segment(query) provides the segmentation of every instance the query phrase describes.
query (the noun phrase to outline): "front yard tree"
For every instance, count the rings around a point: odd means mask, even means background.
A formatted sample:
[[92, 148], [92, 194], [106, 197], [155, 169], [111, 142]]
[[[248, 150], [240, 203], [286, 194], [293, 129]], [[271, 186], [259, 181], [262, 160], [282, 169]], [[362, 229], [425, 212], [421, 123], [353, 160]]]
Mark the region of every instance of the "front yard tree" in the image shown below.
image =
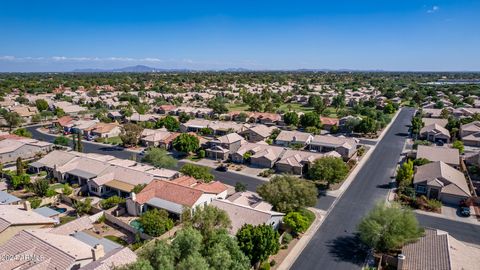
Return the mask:
[[179, 128], [180, 124], [178, 120], [172, 116], [168, 115], [159, 121], [160, 127], [164, 127], [169, 131], [174, 132], [172, 131], [177, 131]]
[[272, 204], [277, 211], [284, 212], [291, 212], [305, 207], [314, 206], [316, 202], [318, 193], [314, 183], [308, 181], [302, 180], [297, 177], [289, 175], [274, 176], [270, 181], [258, 187], [257, 192], [263, 199]]
[[81, 200], [76, 201], [73, 203], [73, 207], [76, 211], [77, 217], [79, 217], [87, 213], [91, 210], [92, 205], [91, 204], [92, 200], [91, 198], [87, 198], [83, 201], [79, 201]]
[[423, 121], [422, 121], [421, 117], [413, 117], [411, 123], [411, 130], [413, 134], [417, 135], [421, 132], [420, 131], [424, 125]]
[[380, 252], [387, 252], [392, 250], [401, 248], [404, 244], [415, 241], [423, 235], [423, 230], [420, 226], [414, 214], [411, 210], [402, 207], [398, 204], [387, 205], [386, 203], [378, 203], [362, 220], [358, 226], [359, 235], [361, 240], [368, 246]]
[[10, 131], [15, 127], [19, 126], [23, 121], [23, 120], [20, 115], [16, 112], [8, 112], [3, 115], [5, 120], [7, 123]]
[[308, 171], [308, 177], [313, 180], [318, 180], [327, 181], [329, 185], [337, 183], [345, 179], [347, 175], [349, 170], [347, 165], [341, 158], [333, 157], [324, 157], [314, 161], [314, 162], [310, 167]]
[[76, 151], [79, 152], [83, 152], [82, 136], [82, 132], [80, 130], [77, 135]]
[[54, 141], [55, 146], [56, 145], [67, 146], [69, 145], [69, 139], [66, 137], [62, 135], [57, 137], [56, 137]]
[[462, 154], [464, 153], [464, 143], [461, 141], [457, 140], [453, 142], [452, 147], [453, 148], [458, 149], [461, 155]]
[[168, 217], [168, 213], [164, 210], [153, 209], [146, 212], [138, 219], [145, 233], [156, 238], [172, 228], [174, 224], [172, 220]]
[[180, 172], [186, 175], [193, 177], [193, 178], [201, 180], [206, 183], [211, 182], [214, 178], [210, 171], [210, 168], [203, 166], [187, 163], [180, 169]]
[[396, 180], [400, 189], [402, 189], [411, 185], [412, 183], [413, 178], [414, 174], [414, 165], [413, 161], [410, 160], [405, 162], [399, 167], [397, 171]]
[[199, 231], [194, 229], [190, 227], [187, 227], [179, 231], [178, 231], [176, 236], [172, 242], [172, 246], [175, 252], [177, 258], [184, 259], [189, 256], [193, 254], [199, 254], [202, 250], [203, 237]]
[[21, 157], [18, 157], [16, 160], [16, 175], [19, 176], [24, 174], [24, 168], [23, 161]]
[[365, 134], [375, 133], [377, 130], [377, 121], [374, 119], [370, 117], [365, 117], [367, 118], [362, 119], [358, 125], [357, 127], [357, 131], [362, 133]]
[[186, 133], [182, 133], [182, 134], [175, 138], [173, 142], [173, 145], [174, 149], [180, 152], [187, 153], [195, 152], [199, 147], [199, 139], [194, 135]]
[[177, 160], [170, 155], [166, 150], [159, 148], [152, 148], [146, 152], [146, 154], [142, 160], [144, 162], [149, 163], [154, 166], [156, 167], [163, 168], [174, 168], [177, 164]]
[[278, 231], [274, 230], [272, 226], [263, 224], [263, 225], [254, 226], [250, 224], [245, 224], [237, 233], [236, 235], [239, 247], [250, 260], [252, 265], [257, 265], [262, 262], [268, 259], [269, 256], [277, 253], [280, 247]]
[[309, 223], [308, 219], [299, 212], [294, 211], [289, 213], [284, 217], [283, 221], [293, 232], [298, 233], [302, 233], [306, 231], [308, 229]]
[[128, 123], [124, 125], [120, 135], [119, 136], [125, 146], [133, 146], [137, 145], [141, 134], [143, 130], [144, 129], [140, 126], [136, 124], [132, 123]]
[[289, 125], [297, 126], [299, 122], [299, 118], [297, 113], [293, 111], [292, 111], [284, 114], [284, 121], [286, 125], [291, 126]]

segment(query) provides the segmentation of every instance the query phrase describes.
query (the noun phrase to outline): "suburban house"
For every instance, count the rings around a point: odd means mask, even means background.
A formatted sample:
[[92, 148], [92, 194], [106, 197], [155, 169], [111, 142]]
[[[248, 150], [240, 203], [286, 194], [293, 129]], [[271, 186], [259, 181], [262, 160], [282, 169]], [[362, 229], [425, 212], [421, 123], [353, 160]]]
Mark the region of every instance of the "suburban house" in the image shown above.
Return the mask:
[[57, 222], [53, 219], [45, 217], [31, 210], [30, 202], [26, 201], [21, 205], [0, 205], [0, 245], [6, 242], [16, 234], [21, 231], [25, 229], [32, 229], [53, 227]]
[[281, 173], [288, 173], [292, 174], [301, 175], [305, 173], [308, 169], [309, 165], [310, 165], [316, 160], [325, 156], [342, 157], [337, 152], [333, 151], [326, 154], [317, 153], [304, 151], [292, 150], [289, 149], [284, 152], [279, 160], [275, 164], [276, 170]]
[[156, 112], [159, 114], [170, 114], [175, 111], [177, 107], [175, 105], [165, 104], [166, 105], [161, 105], [156, 108]]
[[480, 146], [480, 121], [475, 121], [468, 124], [462, 125], [461, 125], [459, 133], [465, 146]]
[[243, 132], [243, 133], [245, 137], [246, 137], [249, 142], [258, 142], [263, 141], [270, 137], [271, 133], [277, 128], [274, 126], [268, 126], [260, 124], [248, 128], [248, 129]]
[[437, 161], [417, 167], [414, 177], [413, 183], [417, 193], [425, 195], [430, 198], [439, 200], [446, 204], [458, 205], [459, 202], [470, 197], [470, 192], [467, 181], [463, 173], [441, 161]]
[[15, 136], [9, 136], [5, 139], [0, 139], [0, 163], [5, 164], [14, 163], [19, 156], [24, 160], [30, 159], [49, 153], [53, 148], [53, 144], [48, 142], [40, 141], [33, 139]]
[[441, 147], [433, 146], [418, 145], [416, 156], [417, 159], [423, 158], [433, 162], [437, 161], [441, 161], [447, 164], [456, 168], [459, 168], [460, 164], [460, 157], [459, 150], [454, 148]]
[[287, 147], [287, 146], [296, 145], [300, 145], [305, 146], [309, 144], [313, 138], [312, 134], [303, 132], [295, 131], [290, 131], [282, 130], [278, 135], [276, 139], [275, 140], [275, 144]]
[[210, 148], [206, 150], [206, 157], [217, 160], [228, 160], [229, 154], [234, 152], [238, 150], [241, 146], [243, 144], [246, 142], [245, 139], [236, 133], [232, 133], [222, 136], [208, 142]]
[[476, 247], [465, 244], [449, 235], [448, 232], [427, 228], [425, 231], [425, 235], [415, 242], [407, 244], [403, 247], [401, 253], [398, 257], [397, 270], [420, 270], [433, 269], [438, 270], [443, 269], [448, 270], [465, 269], [477, 269], [480, 264], [480, 249]]
[[446, 143], [450, 142], [450, 135], [449, 131], [445, 128], [438, 124], [434, 123], [423, 127], [420, 131], [419, 136], [420, 134], [420, 138], [433, 142], [441, 142]]
[[54, 110], [58, 108], [63, 110], [66, 114], [74, 116], [79, 114], [81, 112], [86, 111], [86, 108], [84, 108], [78, 105], [76, 105], [66, 101], [57, 101], [59, 102], [55, 102], [50, 106], [52, 110]]
[[229, 229], [230, 234], [235, 235], [240, 228], [245, 224], [250, 224], [255, 226], [263, 224], [267, 224], [276, 229], [278, 228], [285, 214], [271, 210], [272, 206], [262, 200], [259, 196], [252, 192], [238, 192], [225, 199], [214, 199], [211, 205], [223, 210], [227, 213], [231, 221], [231, 226]]
[[180, 132], [198, 132], [205, 128], [209, 128], [213, 131], [213, 135], [220, 136], [235, 132], [238, 133], [243, 132], [246, 128], [244, 124], [230, 121], [214, 121], [203, 119], [192, 119], [180, 125]]
[[131, 160], [119, 159], [112, 156], [92, 154], [87, 154], [76, 152], [53, 151], [41, 159], [30, 164], [31, 170], [38, 171], [44, 170], [60, 181], [81, 185], [87, 191], [98, 196], [106, 196], [115, 195], [127, 197], [133, 188], [137, 185], [150, 183], [154, 178], [161, 179], [174, 179], [180, 174], [176, 171], [162, 168], [157, 168]]
[[32, 117], [38, 113], [38, 111], [36, 107], [29, 106], [25, 106], [21, 105], [23, 106], [17, 106], [10, 109], [11, 112], [15, 112], [16, 113], [23, 119], [26, 124], [31, 123], [31, 121]]
[[255, 167], [268, 168], [272, 168], [285, 150], [285, 148], [277, 146], [272, 146], [265, 143], [264, 144], [258, 143], [244, 143], [235, 153], [231, 153], [230, 157], [232, 161], [238, 163], [242, 163], [246, 162]]
[[442, 109], [427, 108], [423, 108], [422, 110], [422, 114], [427, 118], [441, 118], [441, 115]]
[[202, 183], [193, 178], [184, 176], [172, 181], [168, 181], [156, 179], [152, 181], [137, 194], [133, 193], [127, 200], [127, 210], [130, 215], [138, 216], [150, 209], [163, 209], [180, 218], [181, 215], [185, 209], [192, 209], [192, 212], [198, 206], [208, 205], [216, 198], [225, 198], [227, 194], [227, 187], [218, 181], [214, 181], [209, 183]]
[[158, 129], [144, 129], [141, 134], [140, 139], [140, 141], [144, 146], [149, 147], [158, 147], [163, 148], [168, 150], [171, 149], [173, 140], [180, 135], [180, 133], [174, 132], [170, 132], [166, 130]]
[[119, 124], [115, 123], [106, 123], [98, 122], [92, 126], [85, 129], [84, 128], [84, 133], [87, 137], [104, 138], [110, 138], [119, 136], [121, 132], [121, 128]]
[[347, 138], [342, 136], [320, 135], [315, 135], [310, 142], [308, 147], [310, 151], [315, 151], [324, 153], [334, 151], [340, 154], [344, 159], [348, 159], [352, 157], [355, 153], [357, 149], [358, 144], [358, 140], [354, 138]]
[[428, 126], [433, 124], [437, 124], [441, 126], [442, 127], [446, 127], [446, 126], [448, 123], [448, 119], [438, 118], [422, 118], [422, 123], [423, 121], [424, 126]]
[[74, 119], [70, 116], [66, 115], [52, 121], [51, 128], [54, 129], [59, 129], [64, 132], [68, 132], [71, 126], [73, 126], [73, 123]]
[[320, 117], [321, 125], [322, 123], [322, 128], [326, 130], [331, 130], [333, 126], [339, 127], [339, 120], [338, 118], [324, 117]]
[[55, 228], [27, 228], [20, 231], [8, 240], [4, 241], [0, 247], [0, 253], [4, 256], [29, 256], [34, 259], [28, 260], [0, 260], [0, 269], [45, 269], [68, 270], [76, 269], [83, 270], [112, 270], [118, 267], [134, 262], [137, 258], [136, 254], [127, 247], [122, 246], [105, 238], [100, 238], [86, 231], [93, 228], [93, 223], [100, 215], [92, 216], [85, 216]]

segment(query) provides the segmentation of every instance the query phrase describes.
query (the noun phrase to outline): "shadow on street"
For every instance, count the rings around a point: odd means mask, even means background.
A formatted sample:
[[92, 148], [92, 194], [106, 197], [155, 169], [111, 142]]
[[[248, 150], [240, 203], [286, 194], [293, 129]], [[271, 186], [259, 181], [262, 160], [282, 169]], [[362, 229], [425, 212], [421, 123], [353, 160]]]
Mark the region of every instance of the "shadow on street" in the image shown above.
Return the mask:
[[357, 235], [340, 236], [327, 244], [330, 254], [334, 257], [336, 261], [344, 261], [352, 263], [360, 266], [364, 263], [368, 252], [368, 250], [364, 244], [360, 240]]

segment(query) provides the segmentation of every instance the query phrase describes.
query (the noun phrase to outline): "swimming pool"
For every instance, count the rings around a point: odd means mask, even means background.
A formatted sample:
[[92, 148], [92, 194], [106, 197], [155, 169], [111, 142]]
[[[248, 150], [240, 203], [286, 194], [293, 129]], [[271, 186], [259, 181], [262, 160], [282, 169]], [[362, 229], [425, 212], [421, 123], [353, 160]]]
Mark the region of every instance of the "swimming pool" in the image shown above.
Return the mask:
[[140, 232], [143, 232], [143, 229], [141, 223], [137, 220], [132, 220], [130, 223], [131, 226]]
[[51, 206], [50, 209], [54, 210], [60, 213], [65, 213], [67, 210], [67, 208], [63, 208], [54, 206]]

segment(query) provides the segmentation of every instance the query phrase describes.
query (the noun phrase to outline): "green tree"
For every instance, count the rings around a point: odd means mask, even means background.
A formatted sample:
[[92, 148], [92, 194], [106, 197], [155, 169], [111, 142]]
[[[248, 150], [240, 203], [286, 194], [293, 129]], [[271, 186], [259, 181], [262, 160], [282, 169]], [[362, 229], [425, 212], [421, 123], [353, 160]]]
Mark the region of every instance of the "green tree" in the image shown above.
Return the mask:
[[67, 146], [69, 145], [70, 141], [68, 138], [62, 135], [57, 137], [56, 137], [53, 143], [56, 145]]
[[[155, 270], [155, 268], [153, 268], [149, 261], [141, 258], [130, 264], [119, 267], [115, 267], [115, 270]], [[168, 269], [169, 268], [165, 269], [168, 270]]]
[[397, 170], [396, 180], [400, 189], [402, 189], [406, 187], [411, 186], [414, 174], [414, 166], [413, 161], [409, 160], [409, 161], [404, 162]]
[[302, 180], [297, 177], [289, 175], [274, 176], [270, 181], [264, 184], [260, 185], [257, 189], [258, 194], [265, 200], [272, 204], [275, 210], [282, 212], [289, 212], [310, 206], [314, 206], [316, 202], [318, 193], [314, 183], [308, 181]]
[[82, 132], [80, 130], [77, 135], [76, 151], [79, 152], [83, 152], [82, 136]]
[[91, 209], [92, 205], [91, 206], [92, 200], [91, 198], [87, 198], [82, 201], [78, 200], [73, 203], [73, 207], [76, 211], [77, 216], [79, 217], [83, 215], [83, 214], [87, 214]]
[[46, 196], [50, 186], [49, 183], [49, 181], [47, 179], [43, 178], [44, 179], [39, 179], [35, 181], [35, 182], [31, 184], [31, 188], [32, 190], [37, 196], [42, 197]]
[[193, 254], [200, 253], [203, 248], [203, 238], [200, 232], [190, 227], [187, 227], [177, 232], [176, 236], [172, 242], [172, 246], [176, 254], [176, 258], [185, 258]]
[[124, 125], [123, 126], [120, 136], [119, 134], [119, 136], [125, 146], [133, 146], [137, 145], [141, 134], [143, 130], [144, 129], [140, 126], [136, 124], [132, 123], [128, 123]]
[[57, 109], [56, 107], [54, 111], [55, 115], [59, 118], [62, 117], [66, 115], [65, 111], [61, 108], [57, 107]]
[[159, 148], [150, 148], [146, 153], [142, 160], [142, 161], [150, 164], [156, 167], [163, 168], [172, 168], [176, 167], [177, 163], [177, 160], [170, 155], [166, 150]]
[[185, 123], [191, 119], [190, 115], [186, 114], [188, 113], [182, 112], [180, 113], [178, 118], [181, 123]]
[[387, 252], [391, 250], [401, 248], [404, 244], [415, 241], [423, 235], [423, 230], [419, 225], [414, 213], [410, 210], [403, 208], [397, 204], [388, 205], [385, 203], [378, 203], [361, 221], [358, 226], [358, 229], [360, 238], [365, 244], [379, 252]]
[[142, 227], [144, 232], [150, 236], [157, 237], [163, 234], [169, 230], [173, 227], [173, 220], [168, 217], [168, 213], [164, 210], [152, 209], [154, 210], [149, 210], [142, 214], [138, 220]]
[[158, 127], [164, 127], [169, 131], [174, 132], [172, 131], [176, 131], [179, 129], [180, 123], [175, 117], [168, 115], [159, 121], [160, 126]]
[[319, 115], [315, 112], [307, 112], [300, 117], [300, 125], [305, 128], [308, 127], [319, 127], [320, 125], [320, 119]]
[[269, 256], [277, 253], [280, 247], [279, 238], [278, 232], [274, 230], [272, 226], [263, 224], [263, 225], [254, 226], [250, 224], [245, 224], [236, 234], [238, 242], [239, 247], [250, 260], [251, 264], [255, 265], [266, 260]]
[[395, 111], [395, 106], [394, 108], [393, 104], [389, 103], [387, 104], [386, 104], [383, 110], [385, 114], [393, 114]]
[[48, 102], [46, 100], [42, 99], [37, 99], [35, 102], [35, 104], [38, 110], [39, 111], [41, 112], [47, 110], [49, 107]]
[[374, 119], [369, 117], [365, 117], [367, 118], [362, 119], [356, 128], [357, 128], [357, 131], [362, 133], [364, 134], [375, 133], [377, 130], [377, 121]]
[[23, 137], [31, 138], [32, 136], [31, 131], [30, 133], [27, 129], [23, 128], [20, 128], [13, 131], [13, 134]]
[[210, 100], [207, 104], [208, 107], [212, 109], [215, 114], [224, 114], [228, 112], [228, 107], [227, 109], [226, 105], [228, 102], [225, 98], [221, 97], [217, 97], [215, 98]]
[[198, 253], [194, 253], [181, 260], [178, 264], [176, 269], [179, 270], [209, 270], [209, 266], [205, 259]]
[[195, 152], [200, 146], [199, 145], [199, 139], [194, 135], [186, 133], [182, 133], [182, 134], [175, 138], [173, 142], [173, 145], [174, 149], [180, 152], [187, 153]]
[[464, 153], [464, 143], [461, 141], [457, 140], [453, 142], [452, 147], [453, 148], [458, 149], [461, 155], [462, 154]]
[[202, 207], [197, 207], [194, 212], [191, 222], [193, 227], [199, 231], [205, 239], [209, 239], [216, 230], [221, 229], [227, 229], [231, 226], [231, 222], [229, 216], [225, 211], [214, 206], [207, 205]]
[[136, 193], [137, 194], [141, 192], [144, 188], [147, 185], [145, 184], [137, 184], [137, 186], [136, 184], [132, 190], [132, 192]]
[[347, 175], [349, 170], [347, 164], [340, 158], [334, 157], [330, 157], [326, 156], [328, 157], [323, 157], [314, 161], [314, 162], [310, 167], [308, 171], [308, 175], [309, 179], [326, 181], [330, 184], [338, 183], [345, 179]]
[[166, 242], [161, 240], [157, 240], [154, 245], [152, 249], [142, 253], [141, 257], [148, 259], [151, 265], [155, 266], [155, 270], [175, 270], [175, 253], [171, 246]]
[[27, 186], [30, 182], [30, 176], [27, 174], [23, 174], [19, 175], [15, 175], [11, 177], [11, 184], [14, 189], [18, 189], [19, 187], [23, 187]]
[[214, 178], [213, 174], [211, 174], [210, 169], [209, 167], [202, 166], [189, 163], [185, 163], [180, 170], [180, 172], [184, 174], [195, 178], [196, 179], [201, 180], [206, 183], [211, 182]]
[[241, 182], [236, 182], [235, 187], [235, 192], [245, 192], [247, 189], [247, 184], [245, 184]]
[[291, 126], [289, 125], [297, 126], [299, 122], [299, 118], [297, 113], [292, 111], [284, 114], [283, 118], [286, 125]]
[[284, 217], [283, 221], [293, 232], [298, 233], [302, 233], [306, 231], [308, 229], [309, 225], [309, 220], [299, 212], [294, 211], [289, 213]]
[[225, 230], [217, 230], [208, 240], [203, 251], [203, 254], [212, 269], [217, 270], [229, 269], [236, 270], [246, 270], [251, 268], [249, 258], [241, 251], [235, 238], [230, 236]]
[[19, 176], [24, 174], [24, 166], [23, 161], [21, 157], [18, 157], [16, 160], [16, 175]]
[[20, 115], [16, 112], [8, 112], [3, 115], [3, 116], [8, 125], [10, 131], [15, 127], [19, 126], [22, 122], [23, 124], [23, 120]]
[[114, 195], [114, 196], [104, 199], [100, 201], [100, 206], [101, 208], [106, 210], [118, 205], [118, 204], [125, 203], [127, 199], [117, 196], [118, 195]]
[[420, 131], [424, 125], [423, 121], [422, 121], [421, 117], [413, 117], [411, 121], [411, 127], [412, 133], [417, 135], [421, 132]]

